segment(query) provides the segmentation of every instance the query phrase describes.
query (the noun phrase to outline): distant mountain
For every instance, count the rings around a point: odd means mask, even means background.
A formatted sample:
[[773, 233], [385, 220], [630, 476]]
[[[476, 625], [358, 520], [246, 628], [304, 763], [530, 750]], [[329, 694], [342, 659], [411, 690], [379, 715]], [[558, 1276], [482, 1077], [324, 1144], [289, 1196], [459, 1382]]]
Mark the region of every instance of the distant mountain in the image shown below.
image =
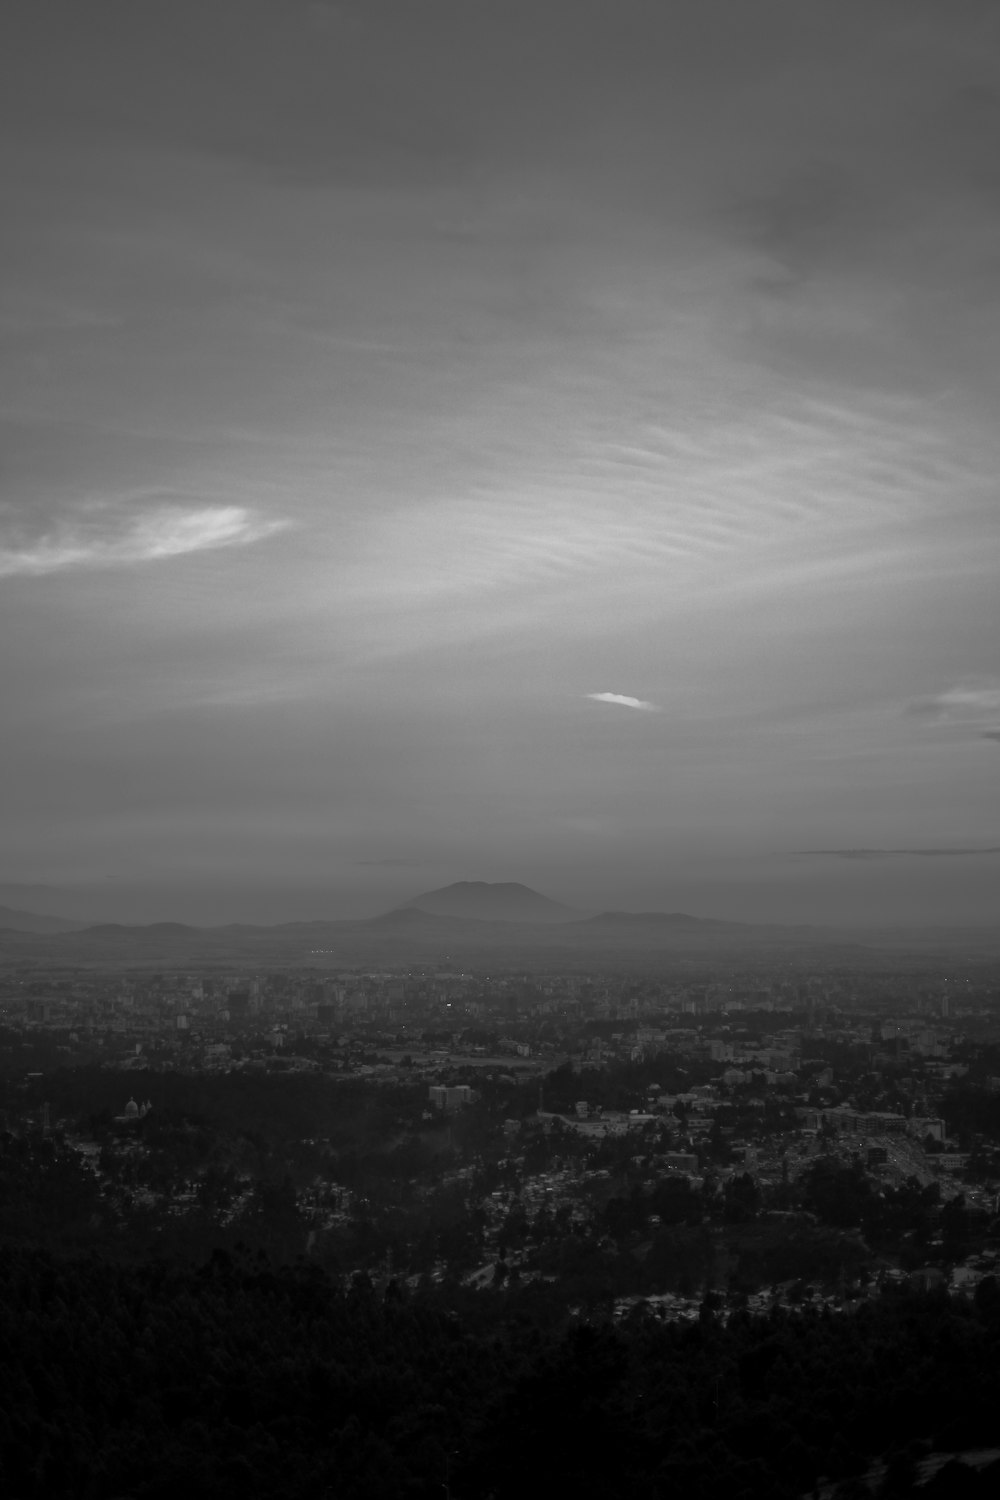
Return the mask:
[[128, 924], [108, 923], [92, 925], [82, 928], [76, 924], [73, 929], [85, 937], [105, 938], [112, 937], [131, 939], [140, 942], [149, 939], [175, 938], [179, 939], [197, 937], [209, 930], [174, 922], [159, 922], [148, 924]]
[[390, 929], [437, 929], [447, 924], [450, 919], [444, 916], [426, 911], [421, 907], [411, 906], [391, 910], [368, 920], [366, 925]]
[[[664, 912], [635, 913], [614, 911], [587, 917], [522, 886], [461, 884], [416, 898], [417, 903], [371, 919], [203, 928], [168, 922], [145, 925], [65, 925], [61, 930], [36, 931], [0, 926], [0, 967], [42, 961], [93, 967], [187, 967], [210, 963], [230, 971], [245, 966], [280, 969], [344, 966], [408, 967], [412, 964], [492, 969], [500, 964], [522, 971], [533, 969], [614, 972], [682, 958], [685, 964], [733, 963], [772, 964], [793, 958], [815, 969], [826, 962], [896, 969], [902, 963], [972, 954], [993, 959], [1000, 954], [1000, 927], [944, 929], [861, 929], [759, 925]], [[423, 909], [423, 902], [448, 908], [442, 913]]]
[[0, 929], [41, 934], [80, 931], [86, 924], [55, 916], [51, 916], [17, 910], [0, 905]]
[[683, 929], [743, 929], [747, 924], [720, 919], [703, 918], [683, 913], [608, 911], [586, 919], [587, 927], [649, 927]]
[[420, 895], [398, 910], [423, 912], [434, 916], [500, 922], [547, 924], [571, 922], [581, 918], [584, 914], [555, 901], [519, 883], [458, 882], [449, 886]]

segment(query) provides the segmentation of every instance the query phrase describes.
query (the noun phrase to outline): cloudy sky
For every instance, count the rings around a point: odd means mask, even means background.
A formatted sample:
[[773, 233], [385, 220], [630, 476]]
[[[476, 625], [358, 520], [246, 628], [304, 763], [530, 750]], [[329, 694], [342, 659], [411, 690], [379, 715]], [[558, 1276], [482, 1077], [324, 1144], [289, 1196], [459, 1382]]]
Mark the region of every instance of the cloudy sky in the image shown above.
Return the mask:
[[2, 679], [0, 902], [70, 914], [213, 921], [363, 914], [452, 879], [520, 880], [582, 907], [679, 908], [744, 919], [978, 921], [995, 918], [1000, 894], [1000, 9], [993, 0], [165, 0], [4, 0], [0, 30], [3, 195], [0, 571]]

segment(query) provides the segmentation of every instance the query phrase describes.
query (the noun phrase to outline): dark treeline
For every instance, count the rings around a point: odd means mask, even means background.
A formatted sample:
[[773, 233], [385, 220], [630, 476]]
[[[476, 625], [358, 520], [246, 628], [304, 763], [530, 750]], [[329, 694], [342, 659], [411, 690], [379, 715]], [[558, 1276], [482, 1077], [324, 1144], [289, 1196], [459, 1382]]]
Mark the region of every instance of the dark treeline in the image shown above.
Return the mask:
[[[297, 1138], [323, 1136], [337, 1146], [343, 1142], [355, 1148], [367, 1140], [381, 1142], [396, 1120], [418, 1115], [427, 1098], [426, 1085], [416, 1084], [374, 1090], [361, 1079], [344, 1079], [332, 1088], [328, 1079], [317, 1076], [260, 1076], [239, 1072], [219, 1074], [110, 1070], [92, 1065], [58, 1068], [30, 1081], [30, 1087], [12, 1092], [7, 1108], [16, 1113], [48, 1101], [53, 1118], [65, 1116], [92, 1130], [106, 1124], [122, 1110], [129, 1095], [152, 1102], [158, 1115], [195, 1120], [215, 1133], [236, 1132], [281, 1148]], [[12, 1079], [0, 1079], [12, 1091]]]
[[[61, 1500], [138, 1500], [179, 1495], [433, 1497], [500, 1500], [568, 1492], [587, 1497], [808, 1497], [822, 1475], [841, 1500], [993, 1493], [998, 1476], [955, 1467], [915, 1489], [921, 1454], [1000, 1445], [1000, 1290], [987, 1276], [972, 1301], [910, 1290], [865, 1297], [875, 1271], [890, 1262], [905, 1271], [953, 1264], [991, 1233], [960, 1197], [943, 1203], [937, 1184], [876, 1184], [860, 1162], [819, 1155], [801, 1175], [762, 1188], [746, 1171], [718, 1176], [732, 1156], [721, 1128], [703, 1140], [701, 1179], [656, 1174], [654, 1154], [684, 1121], [594, 1142], [536, 1119], [537, 1083], [483, 1079], [479, 1103], [453, 1117], [429, 1110], [425, 1084], [371, 1087], [362, 1079], [120, 1072], [92, 1065], [7, 1080], [0, 1151], [0, 1494]], [[672, 1082], [663, 1058], [621, 1068], [601, 1086], [559, 1068], [544, 1081], [546, 1106], [585, 1095], [622, 1108], [653, 1081]], [[622, 1323], [614, 1320], [615, 1300], [668, 1291], [703, 1300], [700, 1321], [661, 1322], [640, 1304]], [[815, 1286], [835, 1290], [838, 1310], [747, 1315], [748, 1293], [782, 1282], [800, 1308]], [[574, 1205], [519, 1196], [531, 1175], [558, 1166], [585, 1169]], [[994, 1104], [982, 1091], [956, 1091], [949, 1107], [972, 1140]], [[488, 1247], [483, 1202], [501, 1196], [506, 1210]], [[118, 1119], [129, 1093], [154, 1105], [142, 1118]], [[731, 1106], [746, 1137], [782, 1125], [741, 1114]], [[492, 1281], [475, 1290], [463, 1277], [495, 1259]], [[870, 1487], [860, 1479], [877, 1457], [889, 1463]]]
[[[200, 1268], [53, 1258], [40, 1250], [0, 1250], [0, 1484], [6, 1496], [58, 1500], [172, 1500], [175, 1496], [394, 1497], [514, 1500], [556, 1492], [603, 1500], [655, 1500], [683, 1495], [734, 1500], [807, 1495], [821, 1474], [838, 1481], [842, 1497], [860, 1493], [855, 1478], [875, 1456], [893, 1449], [881, 1494], [913, 1494], [913, 1464], [922, 1446], [953, 1452], [995, 1442], [1000, 1401], [1000, 1293], [990, 1280], [970, 1303], [908, 1293], [880, 1299], [849, 1315], [776, 1313], [756, 1320], [738, 1312], [723, 1324], [706, 1304], [697, 1324], [663, 1324], [645, 1314], [622, 1324], [568, 1325], [545, 1318], [543, 1285], [501, 1299], [452, 1292], [446, 1308], [438, 1293], [375, 1287], [363, 1276], [347, 1291], [314, 1266], [274, 1268], [258, 1256], [217, 1254]], [[946, 1474], [919, 1494], [995, 1494], [994, 1472]]]

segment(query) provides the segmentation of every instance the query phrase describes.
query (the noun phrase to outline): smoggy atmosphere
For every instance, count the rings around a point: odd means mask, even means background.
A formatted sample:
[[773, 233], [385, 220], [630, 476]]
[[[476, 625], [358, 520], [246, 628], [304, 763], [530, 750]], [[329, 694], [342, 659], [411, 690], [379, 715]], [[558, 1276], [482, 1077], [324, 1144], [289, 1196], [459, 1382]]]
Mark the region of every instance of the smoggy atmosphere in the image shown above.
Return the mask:
[[813, 3], [809, 0], [345, 0], [339, 3], [5, 1], [0, 27], [3, 182], [0, 572], [3, 828], [0, 903], [74, 918], [207, 923], [369, 915], [452, 881], [519, 881], [579, 910], [660, 909], [745, 921], [979, 923], [995, 920], [1000, 892], [1000, 502], [1000, 8], [991, 0]]

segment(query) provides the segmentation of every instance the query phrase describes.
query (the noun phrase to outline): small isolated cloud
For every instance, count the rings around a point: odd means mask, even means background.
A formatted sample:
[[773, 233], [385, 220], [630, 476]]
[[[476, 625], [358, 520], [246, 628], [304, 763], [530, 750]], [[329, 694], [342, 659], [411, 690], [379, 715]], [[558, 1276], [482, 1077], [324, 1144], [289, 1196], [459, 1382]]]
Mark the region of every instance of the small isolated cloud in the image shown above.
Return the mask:
[[0, 577], [40, 576], [82, 568], [110, 567], [161, 560], [213, 549], [251, 544], [285, 528], [287, 522], [259, 517], [239, 505], [197, 505], [174, 502], [139, 508], [116, 505], [94, 505], [81, 509], [76, 515], [53, 523], [47, 531], [28, 540], [22, 534], [6, 538], [0, 533]]
[[585, 695], [588, 699], [593, 701], [612, 704], [631, 709], [650, 712], [659, 712], [658, 706], [651, 702], [634, 697], [610, 692], [598, 692]]

